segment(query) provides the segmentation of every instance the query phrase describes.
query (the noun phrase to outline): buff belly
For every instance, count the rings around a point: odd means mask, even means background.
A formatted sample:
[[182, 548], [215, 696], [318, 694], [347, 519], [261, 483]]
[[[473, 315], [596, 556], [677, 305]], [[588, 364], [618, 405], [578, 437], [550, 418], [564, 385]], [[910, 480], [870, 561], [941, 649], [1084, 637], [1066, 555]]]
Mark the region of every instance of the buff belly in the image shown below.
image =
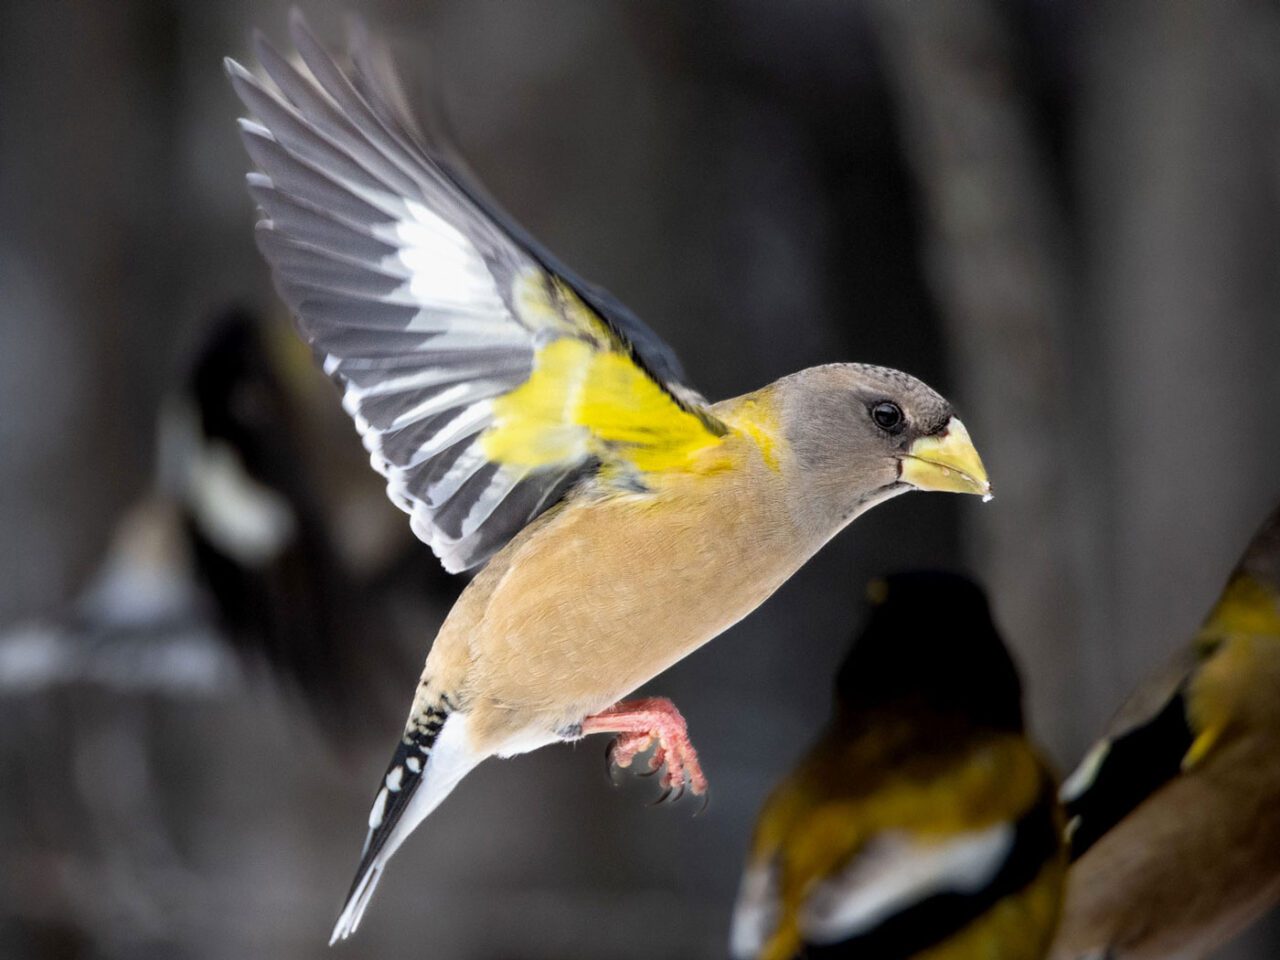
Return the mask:
[[659, 495], [592, 497], [577, 499], [528, 530], [471, 585], [440, 632], [427, 672], [444, 674], [451, 663], [465, 673], [450, 684], [462, 691], [477, 748], [506, 754], [532, 748], [622, 698], [754, 610], [809, 557], [822, 541], [802, 536], [786, 518], [785, 501], [771, 496], [734, 496], [738, 482], [770, 483], [775, 478], [748, 473], [722, 483], [674, 484]]

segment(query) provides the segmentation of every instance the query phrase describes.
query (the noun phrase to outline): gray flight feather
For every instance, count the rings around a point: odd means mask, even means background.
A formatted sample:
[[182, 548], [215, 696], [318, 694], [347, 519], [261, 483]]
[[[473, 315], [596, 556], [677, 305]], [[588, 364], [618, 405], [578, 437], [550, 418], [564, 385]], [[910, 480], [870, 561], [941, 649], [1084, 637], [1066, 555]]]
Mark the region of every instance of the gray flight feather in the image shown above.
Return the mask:
[[255, 119], [241, 121], [241, 136], [257, 170], [248, 176], [250, 191], [263, 213], [256, 236], [282, 296], [296, 315], [302, 332], [344, 391], [343, 404], [355, 421], [375, 468], [387, 478], [390, 499], [411, 515], [411, 526], [452, 572], [479, 565], [598, 465], [588, 456], [536, 472], [488, 462], [477, 439], [493, 423], [493, 402], [529, 379], [537, 346], [564, 331], [543, 329], [517, 308], [515, 288], [520, 279], [557, 277], [572, 288], [630, 350], [637, 363], [684, 408], [698, 410], [700, 397], [682, 383], [680, 367], [669, 347], [610, 295], [575, 278], [475, 185], [434, 124], [424, 128], [414, 119], [386, 50], [356, 27], [349, 72], [339, 67], [295, 11], [290, 32], [304, 68], [297, 68], [259, 35], [254, 43], [266, 82], [231, 60], [226, 67], [234, 88]]

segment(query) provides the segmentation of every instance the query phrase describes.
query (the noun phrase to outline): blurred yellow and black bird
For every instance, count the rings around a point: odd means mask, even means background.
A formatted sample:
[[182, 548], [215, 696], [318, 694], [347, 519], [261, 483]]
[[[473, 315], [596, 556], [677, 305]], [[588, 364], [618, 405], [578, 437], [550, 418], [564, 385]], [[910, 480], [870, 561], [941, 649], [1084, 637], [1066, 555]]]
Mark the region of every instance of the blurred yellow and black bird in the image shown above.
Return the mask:
[[1055, 779], [1025, 733], [1019, 676], [990, 616], [985, 595], [971, 580], [954, 574], [918, 572], [872, 581], [872, 612], [838, 675], [836, 714], [818, 742], [768, 799], [758, 821], [730, 933], [734, 960], [786, 960], [796, 957], [928, 958], [932, 960], [1040, 960], [1048, 948], [1058, 916], [1065, 865]]
[[1110, 960], [1195, 960], [1208, 954], [1280, 901], [1280, 512], [1277, 508], [1258, 531], [1191, 644], [1165, 672], [1137, 692], [1063, 786], [1072, 858], [1062, 928], [1053, 953], [1055, 960], [1106, 957]]

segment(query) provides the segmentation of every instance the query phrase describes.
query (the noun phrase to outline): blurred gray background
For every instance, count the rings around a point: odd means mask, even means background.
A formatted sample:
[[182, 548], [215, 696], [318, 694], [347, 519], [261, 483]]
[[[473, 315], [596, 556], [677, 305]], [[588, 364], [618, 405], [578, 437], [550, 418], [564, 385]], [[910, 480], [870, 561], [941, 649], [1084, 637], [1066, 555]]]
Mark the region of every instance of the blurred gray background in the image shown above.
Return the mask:
[[[620, 296], [675, 346], [709, 397], [733, 396], [807, 364], [854, 359], [907, 368], [954, 398], [990, 469], [998, 499], [905, 496], [856, 522], [754, 616], [649, 685], [683, 709], [713, 788], [709, 813], [693, 820], [694, 804], [648, 810], [652, 781], [605, 782], [601, 740], [481, 767], [398, 855], [357, 939], [333, 956], [469, 958], [719, 957], [750, 823], [765, 793], [816, 733], [869, 576], [910, 565], [966, 566], [983, 577], [1023, 669], [1036, 733], [1066, 770], [1130, 689], [1191, 635], [1251, 532], [1280, 492], [1280, 8], [1275, 3], [861, 0], [646, 2], [591, 0], [388, 0], [359, 7], [370, 24], [392, 36], [411, 90], [443, 103], [462, 149], [496, 197], [568, 263]], [[367, 807], [450, 588], [435, 582], [400, 626], [398, 704], [324, 724], [292, 694], [200, 632], [121, 644], [50, 631], [87, 587], [125, 510], [154, 487], [157, 413], [214, 315], [236, 302], [286, 324], [254, 245], [234, 101], [219, 58], [246, 58], [253, 26], [285, 44], [285, 4], [242, 0], [5, 0], [0, 5], [0, 856], [0, 957], [319, 958], [363, 839]], [[319, 485], [335, 463], [354, 464], [365, 511], [347, 527], [410, 536], [348, 429], [305, 447]], [[1280, 939], [1274, 920], [1222, 956], [1275, 957]], [[320, 35], [340, 41], [343, 10], [320, 0], [304, 5]], [[319, 382], [315, 418], [336, 418], [338, 394]], [[350, 634], [377, 649], [373, 623]]]

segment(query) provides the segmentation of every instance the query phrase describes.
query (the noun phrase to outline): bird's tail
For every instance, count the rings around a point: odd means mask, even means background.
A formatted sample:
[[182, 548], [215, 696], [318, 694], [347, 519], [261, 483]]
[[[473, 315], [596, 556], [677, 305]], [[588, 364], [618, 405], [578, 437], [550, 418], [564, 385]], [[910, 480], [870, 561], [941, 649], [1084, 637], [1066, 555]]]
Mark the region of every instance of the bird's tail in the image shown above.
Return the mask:
[[446, 701], [429, 708], [412, 723], [396, 749], [369, 816], [369, 830], [354, 881], [331, 937], [330, 944], [350, 936], [357, 928], [387, 862], [407, 836], [436, 808], [458, 783], [483, 757], [470, 747], [467, 734], [467, 714], [451, 711]]

